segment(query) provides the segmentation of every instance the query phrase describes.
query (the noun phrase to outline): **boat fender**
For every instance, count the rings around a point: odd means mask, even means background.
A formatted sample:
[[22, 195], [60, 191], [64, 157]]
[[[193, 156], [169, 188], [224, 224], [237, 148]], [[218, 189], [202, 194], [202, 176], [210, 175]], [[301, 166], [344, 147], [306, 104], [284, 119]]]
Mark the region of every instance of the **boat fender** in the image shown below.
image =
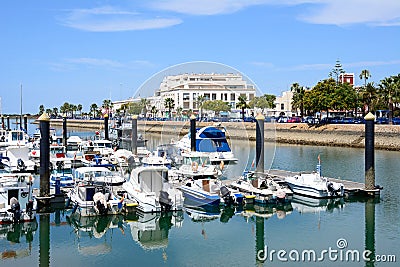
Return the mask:
[[197, 172], [198, 168], [198, 164], [195, 160], [194, 163], [193, 161], [191, 165], [193, 172]]

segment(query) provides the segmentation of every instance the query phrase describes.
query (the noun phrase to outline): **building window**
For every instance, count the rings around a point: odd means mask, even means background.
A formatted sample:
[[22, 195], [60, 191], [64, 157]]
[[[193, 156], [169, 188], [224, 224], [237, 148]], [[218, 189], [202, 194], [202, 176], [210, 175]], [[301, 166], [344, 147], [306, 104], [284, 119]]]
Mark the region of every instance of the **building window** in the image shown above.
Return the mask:
[[216, 94], [214, 92], [212, 95], [212, 99], [210, 100], [216, 100]]
[[233, 93], [231, 93], [230, 101], [231, 99], [231, 101], [235, 101], [235, 94]]
[[204, 96], [205, 101], [211, 100], [210, 99], [210, 94], [209, 93], [205, 93]]
[[281, 103], [281, 110], [284, 110], [284, 103]]
[[249, 94], [249, 100], [253, 100], [254, 98], [254, 94]]
[[190, 100], [189, 95], [189, 93], [183, 93], [183, 101], [189, 101]]

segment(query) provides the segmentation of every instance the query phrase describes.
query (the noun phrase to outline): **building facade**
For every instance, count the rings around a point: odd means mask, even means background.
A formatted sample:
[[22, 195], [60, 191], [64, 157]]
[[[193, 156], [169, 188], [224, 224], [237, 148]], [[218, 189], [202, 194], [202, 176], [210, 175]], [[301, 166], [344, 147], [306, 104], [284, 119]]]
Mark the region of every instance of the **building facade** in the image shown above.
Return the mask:
[[242, 75], [230, 73], [226, 74], [183, 74], [171, 76], [165, 76], [159, 87], [154, 96], [160, 99], [153, 98], [154, 104], [158, 102], [162, 113], [164, 114], [167, 110], [163, 105], [165, 99], [170, 98], [174, 99], [175, 109], [181, 107], [183, 112], [191, 110], [196, 113], [199, 111], [198, 102], [198, 97], [203, 95], [204, 101], [211, 100], [220, 100], [226, 102], [231, 106], [232, 110], [235, 110], [240, 96], [245, 96], [249, 101], [256, 96], [256, 91], [254, 85], [250, 84], [245, 80], [244, 80]]

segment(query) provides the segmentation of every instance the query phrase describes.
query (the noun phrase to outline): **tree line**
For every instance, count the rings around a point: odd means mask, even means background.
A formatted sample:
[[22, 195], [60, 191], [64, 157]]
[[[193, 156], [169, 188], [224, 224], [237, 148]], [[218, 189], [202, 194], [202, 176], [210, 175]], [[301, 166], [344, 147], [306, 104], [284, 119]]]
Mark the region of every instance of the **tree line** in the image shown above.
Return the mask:
[[379, 84], [374, 84], [374, 82], [367, 82], [371, 75], [368, 69], [363, 69], [359, 75], [359, 79], [364, 80], [363, 86], [355, 87], [345, 82], [340, 82], [338, 78], [340, 74], [344, 73], [340, 63], [337, 63], [330, 74], [330, 77], [317, 83], [312, 89], [307, 88], [296, 83], [292, 84], [291, 91], [293, 92], [292, 107], [300, 110], [300, 115], [314, 115], [318, 112], [321, 114], [324, 110], [329, 116], [329, 111], [353, 111], [355, 115], [365, 115], [369, 112], [373, 113], [378, 110], [388, 110], [389, 122], [395, 116], [400, 116], [399, 104], [400, 96], [400, 74], [387, 77], [381, 80]]

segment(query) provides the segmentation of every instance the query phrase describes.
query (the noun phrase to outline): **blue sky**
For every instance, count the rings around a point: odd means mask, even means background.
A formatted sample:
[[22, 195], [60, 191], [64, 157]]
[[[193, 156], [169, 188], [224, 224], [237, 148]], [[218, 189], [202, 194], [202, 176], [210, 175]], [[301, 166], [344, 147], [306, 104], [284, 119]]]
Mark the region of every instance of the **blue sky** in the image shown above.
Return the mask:
[[251, 79], [262, 93], [279, 95], [295, 82], [309, 87], [326, 78], [338, 59], [346, 72], [356, 73], [356, 84], [362, 84], [358, 77], [362, 69], [368, 69], [372, 76], [370, 80], [378, 83], [383, 78], [400, 73], [400, 1], [396, 0], [172, 0], [141, 1], [137, 0], [107, 1], [103, 0], [2, 0], [0, 12], [1, 37], [0, 48], [0, 92], [2, 113], [20, 113], [20, 88], [22, 83], [23, 113], [37, 113], [41, 104], [48, 108], [59, 107], [65, 102], [83, 105], [83, 110], [87, 112], [92, 103], [101, 104], [104, 99], [121, 100], [140, 94], [144, 96], [153, 94], [150, 88], [138, 90], [144, 82], [160, 71], [186, 62], [199, 61], [213, 62], [231, 67]]

